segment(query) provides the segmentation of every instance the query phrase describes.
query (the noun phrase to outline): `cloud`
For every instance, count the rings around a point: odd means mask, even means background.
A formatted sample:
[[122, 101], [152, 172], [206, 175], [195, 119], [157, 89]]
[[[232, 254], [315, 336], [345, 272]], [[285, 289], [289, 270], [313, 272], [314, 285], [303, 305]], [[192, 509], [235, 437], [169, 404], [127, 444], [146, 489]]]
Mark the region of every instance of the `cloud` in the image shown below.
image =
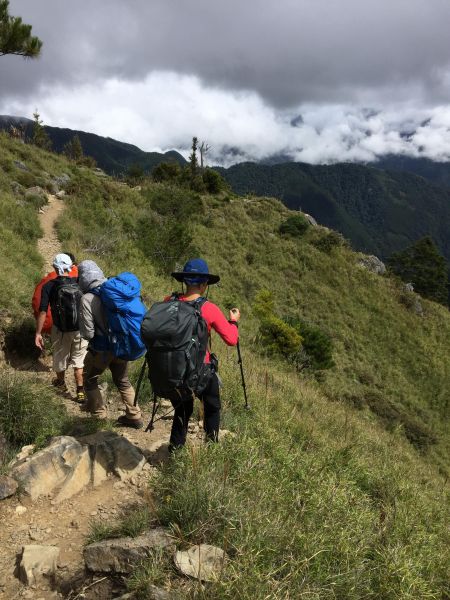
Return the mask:
[[314, 163], [328, 163], [344, 161], [370, 161], [389, 153], [428, 157], [440, 161], [450, 160], [450, 107], [445, 105], [425, 108], [414, 103], [391, 104], [389, 108], [378, 105], [359, 108], [354, 105], [302, 103], [292, 108], [282, 110], [274, 108], [254, 92], [225, 90], [216, 86], [206, 86], [200, 78], [169, 72], [154, 72], [140, 81], [125, 81], [114, 77], [94, 84], [86, 84], [73, 89], [64, 85], [44, 87], [33, 98], [0, 102], [0, 113], [30, 116], [37, 105], [45, 122], [52, 125], [88, 131], [135, 144], [146, 151], [178, 149], [188, 156], [191, 139], [195, 135], [213, 146], [208, 156], [210, 164], [230, 164], [246, 160], [270, 160], [275, 154], [293, 160]]
[[229, 91], [255, 92], [268, 104], [282, 110], [311, 102], [369, 105], [407, 101], [412, 97], [424, 104], [441, 104], [447, 100], [450, 92], [450, 59], [448, 37], [450, 6], [449, 0], [395, 0], [238, 0], [214, 3], [210, 0], [126, 0], [81, 0], [68, 4], [59, 0], [11, 0], [10, 13], [22, 15], [44, 42], [42, 58], [36, 62], [7, 57], [0, 60], [0, 99], [35, 96], [44, 85], [65, 85], [74, 88], [86, 84], [99, 85], [112, 79], [131, 82], [142, 81], [154, 72], [171, 72], [198, 77], [205, 86], [216, 86]]

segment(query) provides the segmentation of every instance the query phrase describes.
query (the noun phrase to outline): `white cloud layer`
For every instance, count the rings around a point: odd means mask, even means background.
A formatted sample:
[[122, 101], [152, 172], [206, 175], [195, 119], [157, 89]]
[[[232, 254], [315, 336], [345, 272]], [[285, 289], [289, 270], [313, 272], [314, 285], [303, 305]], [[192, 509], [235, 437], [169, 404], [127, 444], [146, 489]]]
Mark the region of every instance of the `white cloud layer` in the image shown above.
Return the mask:
[[439, 161], [450, 161], [450, 106], [421, 107], [403, 103], [382, 109], [376, 106], [367, 108], [338, 104], [303, 104], [294, 109], [280, 110], [270, 106], [255, 92], [228, 91], [203, 84], [199, 78], [168, 72], [156, 72], [139, 81], [109, 79], [95, 85], [91, 84], [76, 87], [43, 87], [33, 99], [0, 101], [0, 114], [30, 116], [37, 105], [45, 124], [82, 130], [132, 143], [147, 151], [177, 149], [187, 155], [191, 139], [195, 135], [212, 146], [209, 156], [210, 163], [227, 165], [245, 160], [263, 160], [275, 155], [291, 160], [313, 163], [326, 163], [342, 161], [373, 161], [379, 156], [391, 153], [426, 157]]

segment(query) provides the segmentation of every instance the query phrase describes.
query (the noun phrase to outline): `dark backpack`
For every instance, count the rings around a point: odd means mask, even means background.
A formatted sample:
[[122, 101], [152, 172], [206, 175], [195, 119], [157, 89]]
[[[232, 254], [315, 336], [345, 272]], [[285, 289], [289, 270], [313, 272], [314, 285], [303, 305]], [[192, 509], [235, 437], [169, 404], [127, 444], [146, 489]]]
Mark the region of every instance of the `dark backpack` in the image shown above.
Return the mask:
[[107, 316], [108, 326], [108, 333], [104, 336], [96, 335], [92, 343], [93, 349], [101, 351], [109, 351], [116, 357], [126, 360], [136, 360], [144, 354], [146, 349], [140, 337], [140, 331], [142, 320], [146, 312], [146, 308], [141, 299], [141, 284], [139, 280], [133, 273], [125, 272], [109, 279], [97, 288], [89, 291], [100, 297]]
[[182, 395], [201, 394], [208, 384], [211, 372], [209, 368], [204, 362], [208, 344], [208, 327], [200, 311], [206, 299], [200, 298], [192, 302], [181, 301], [175, 293], [168, 301], [155, 303], [146, 314], [142, 323], [141, 336], [147, 348], [147, 354], [149, 369], [149, 377], [154, 395], [160, 397], [173, 398], [176, 393]]
[[52, 295], [50, 304], [54, 323], [57, 328], [62, 332], [70, 332], [79, 330], [79, 306], [82, 293], [77, 282], [73, 278], [67, 277], [62, 277], [55, 280], [54, 287], [51, 293]]

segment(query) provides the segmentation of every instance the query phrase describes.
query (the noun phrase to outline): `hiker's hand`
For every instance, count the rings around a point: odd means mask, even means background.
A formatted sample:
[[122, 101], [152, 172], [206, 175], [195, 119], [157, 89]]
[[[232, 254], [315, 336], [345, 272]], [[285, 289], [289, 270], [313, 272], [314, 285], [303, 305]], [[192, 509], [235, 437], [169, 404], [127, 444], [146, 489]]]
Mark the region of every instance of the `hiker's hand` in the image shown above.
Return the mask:
[[240, 317], [240, 312], [238, 308], [232, 308], [229, 313], [231, 322], [232, 321], [239, 321]]
[[40, 349], [42, 352], [44, 349], [44, 342], [43, 338], [41, 334], [36, 334], [35, 337], [35, 343], [36, 347]]

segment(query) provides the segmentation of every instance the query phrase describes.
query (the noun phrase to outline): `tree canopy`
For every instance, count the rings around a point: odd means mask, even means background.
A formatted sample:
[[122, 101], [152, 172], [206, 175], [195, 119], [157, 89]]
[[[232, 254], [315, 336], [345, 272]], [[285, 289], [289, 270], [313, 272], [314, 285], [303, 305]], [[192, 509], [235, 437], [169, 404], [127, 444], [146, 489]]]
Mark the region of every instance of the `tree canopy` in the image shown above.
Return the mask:
[[439, 252], [433, 240], [430, 236], [426, 236], [404, 250], [393, 254], [388, 262], [390, 267], [400, 278], [406, 282], [411, 282], [414, 286], [415, 291], [425, 297], [443, 304], [447, 304], [448, 300], [448, 267], [445, 259]]
[[9, 4], [9, 0], [0, 0], [0, 57], [9, 54], [32, 58], [39, 56], [42, 46], [42, 41], [36, 36], [31, 36], [32, 26], [23, 23], [21, 17], [16, 17], [10, 16], [8, 10]]

